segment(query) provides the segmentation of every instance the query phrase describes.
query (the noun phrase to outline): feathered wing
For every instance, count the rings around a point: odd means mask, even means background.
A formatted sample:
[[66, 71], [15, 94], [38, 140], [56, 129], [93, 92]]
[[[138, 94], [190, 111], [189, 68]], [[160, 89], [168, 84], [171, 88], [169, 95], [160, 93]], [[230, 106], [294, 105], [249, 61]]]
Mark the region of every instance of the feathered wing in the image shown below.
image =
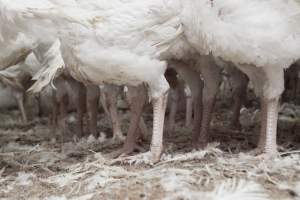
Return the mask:
[[[6, 0], [0, 0], [1, 17], [1, 21], [6, 24], [7, 31], [11, 33], [16, 35], [20, 32], [24, 34], [26, 38], [32, 38], [30, 53], [35, 46], [36, 48], [36, 44], [45, 43], [52, 43], [51, 47], [43, 55], [43, 60], [41, 64], [41, 69], [33, 76], [33, 80], [37, 80], [28, 91], [33, 92], [39, 92], [47, 85], [53, 81], [57, 72], [64, 67], [64, 62], [60, 52], [60, 41], [56, 38], [58, 38], [58, 30], [56, 30], [57, 27], [55, 21], [51, 21], [51, 18], [47, 18], [43, 16], [38, 16], [33, 14], [33, 12], [41, 12], [42, 14], [55, 15], [53, 12], [57, 6], [53, 4], [47, 0], [30, 0], [26, 1], [16, 0], [12, 1]], [[0, 30], [0, 34], [3, 35], [3, 31]], [[33, 69], [31, 73], [35, 71], [37, 69]], [[13, 37], [7, 39], [13, 39]]]
[[[0, 6], [1, 14], [0, 16], [1, 24], [5, 24], [5, 31], [0, 30], [0, 34], [3, 38], [5, 36], [7, 40], [13, 40], [20, 33], [32, 41], [31, 48], [33, 48], [39, 43], [49, 43], [49, 41], [53, 42], [54, 40], [58, 38], [58, 27], [55, 21], [53, 21], [49, 18], [45, 18], [42, 16], [37, 16], [32, 13], [34, 11], [44, 11], [51, 14], [56, 15], [53, 12], [57, 6], [53, 4], [47, 0], [29, 0], [25, 1], [17, 0], [12, 1], [6, 0], [0, 0]], [[8, 34], [4, 34], [7, 32]]]
[[300, 6], [293, 0], [254, 0], [250, 1], [246, 0], [226, 0], [228, 1], [218, 0], [211, 1], [205, 0], [199, 1], [189, 1], [182, 15], [183, 23], [188, 27], [195, 30], [186, 33], [195, 47], [202, 53], [206, 53], [213, 52], [214, 55], [222, 57], [225, 61], [235, 61], [235, 64], [253, 64], [259, 67], [264, 66], [274, 66], [287, 67], [298, 58], [300, 57]]
[[0, 43], [0, 70], [3, 70], [11, 66], [16, 65], [21, 62], [25, 60], [26, 58], [31, 52], [33, 41], [22, 34], [17, 34], [19, 35], [15, 38], [1, 42]]
[[[50, 35], [60, 38], [62, 42], [63, 53], [63, 57], [68, 64], [68, 68], [73, 70], [73, 74], [79, 75], [84, 79], [89, 80], [94, 78], [93, 83], [101, 83], [138, 84], [145, 82], [151, 83], [159, 93], [165, 92], [167, 84], [163, 81], [163, 74], [166, 68], [166, 63], [158, 61], [158, 57], [164, 52], [168, 50], [174, 42], [183, 32], [179, 17], [177, 11], [166, 4], [161, 0], [147, 1], [149, 0], [133, 0], [129, 1], [115, 0], [120, 6], [113, 6], [106, 1], [99, 1], [98, 7], [81, 6], [83, 1], [77, 1], [77, 4], [68, 4], [63, 7], [59, 4], [54, 4], [44, 9], [25, 6], [18, 8], [11, 8], [16, 17], [16, 25], [19, 20], [22, 25], [30, 24], [30, 26], [25, 28], [28, 33], [37, 37], [45, 37], [31, 32], [32, 26], [44, 29], [42, 33], [46, 31]], [[62, 67], [51, 63], [33, 78], [42, 80], [33, 86], [35, 87], [30, 91], [38, 91], [52, 79], [56, 71]], [[90, 43], [96, 44], [90, 47], [92, 49], [83, 49]], [[114, 72], [110, 75], [104, 76], [102, 72]], [[107, 53], [97, 57], [95, 54], [105, 52]], [[85, 57], [98, 58], [86, 61]], [[66, 52], [72, 52], [71, 56], [66, 56]], [[101, 7], [101, 2], [106, 2], [105, 6]], [[42, 25], [41, 21], [46, 21], [47, 25]], [[111, 54], [107, 57], [103, 58], [105, 54]], [[111, 55], [116, 52], [120, 52], [120, 54]], [[50, 1], [44, 0], [51, 3], [55, 0]], [[56, 33], [51, 32], [56, 29]], [[124, 55], [129, 55], [126, 59]], [[147, 74], [143, 73], [148, 70]], [[20, 17], [19, 13], [23, 13]]]
[[220, 186], [216, 187], [210, 194], [211, 194], [213, 200], [264, 200], [270, 200], [270, 198], [263, 187], [257, 183], [248, 181], [243, 181], [245, 180], [238, 181], [234, 179], [234, 180], [227, 181], [223, 182]]
[[0, 71], [0, 79], [4, 84], [16, 89], [22, 90], [26, 89], [24, 87], [27, 82], [40, 68], [40, 64], [37, 60], [33, 53], [30, 53], [24, 61], [22, 61], [16, 65], [11, 66], [5, 69]]
[[[132, 0], [128, 1], [116, 0], [112, 1], [104, 0], [94, 1], [91, 6], [82, 0], [76, 1], [76, 4], [72, 3], [68, 4], [64, 2], [60, 4], [55, 4], [56, 0], [49, 0], [53, 5], [48, 8], [42, 9], [26, 7], [22, 8], [23, 12], [28, 13], [25, 15], [33, 15], [37, 19], [46, 19], [55, 22], [51, 25], [55, 27], [51, 31], [55, 29], [60, 29], [59, 33], [54, 34], [65, 42], [72, 43], [76, 42], [79, 44], [84, 42], [89, 38], [95, 38], [97, 43], [103, 48], [107, 48], [114, 47], [133, 52], [139, 55], [149, 55], [154, 57], [167, 50], [170, 46], [183, 32], [179, 17], [179, 10], [168, 5], [162, 0], [154, 0], [150, 1], [144, 0]], [[24, 16], [28, 21], [28, 16]], [[48, 26], [46, 29], [50, 29]]]
[[1, 0], [0, 5], [4, 16], [1, 20], [10, 24], [16, 24], [12, 31], [20, 30], [31, 34], [40, 39], [43, 39], [42, 34], [47, 33], [48, 37], [52, 36], [62, 38], [71, 41], [81, 42], [88, 37], [96, 37], [99, 44], [104, 47], [116, 46], [120, 48], [128, 49], [139, 54], [154, 54], [156, 48], [161, 49], [165, 48], [182, 33], [181, 24], [178, 16], [180, 11], [165, 3], [165, 0], [154, 0], [150, 1], [144, 0], [133, 0], [127, 1], [117, 0], [111, 1], [107, 0], [89, 1], [93, 6], [89, 5], [84, 0], [73, 1], [59, 2], [55, 0], [45, 0], [41, 1], [35, 0], [29, 0], [22, 4], [20, 0], [8, 1], [10, 0]]
[[55, 88], [52, 83], [53, 83], [54, 78], [60, 74], [63, 70], [65, 66], [64, 60], [63, 60], [60, 49], [60, 45], [61, 45], [59, 40], [56, 40], [48, 50], [44, 56], [44, 59], [40, 70], [34, 75], [32, 79], [37, 81], [28, 89], [28, 92], [32, 92], [34, 93], [39, 92], [50, 83], [51, 83], [54, 88]]

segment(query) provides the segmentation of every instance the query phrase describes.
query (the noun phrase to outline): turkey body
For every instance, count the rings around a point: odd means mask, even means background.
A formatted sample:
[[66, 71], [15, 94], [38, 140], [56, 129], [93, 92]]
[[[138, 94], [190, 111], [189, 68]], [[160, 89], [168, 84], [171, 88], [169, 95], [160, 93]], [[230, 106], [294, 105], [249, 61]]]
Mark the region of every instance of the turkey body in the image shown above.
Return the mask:
[[[52, 38], [59, 38], [61, 45], [61, 52], [67, 68], [75, 79], [87, 83], [100, 84], [104, 83], [136, 85], [147, 83], [152, 99], [158, 99], [167, 93], [169, 87], [163, 75], [166, 68], [166, 61], [170, 59], [188, 59], [194, 55], [210, 55], [232, 63], [245, 73], [255, 85], [255, 90], [262, 100], [263, 120], [261, 132], [265, 137], [261, 142], [264, 149], [267, 153], [275, 152], [277, 116], [278, 99], [283, 90], [283, 70], [289, 66], [300, 57], [300, 7], [294, 0], [255, 0], [251, 1], [243, 0], [215, 1], [205, 0], [176, 0], [172, 1], [164, 0], [132, 0], [124, 1], [118, 0], [110, 1], [106, 0], [92, 1], [67, 1], [62, 3], [52, 0], [32, 0], [20, 3], [16, 1], [0, 0], [1, 10], [15, 20], [8, 20], [3, 13], [0, 20], [9, 22], [14, 21], [15, 26], [39, 41], [45, 40], [45, 34]], [[160, 112], [160, 117], [155, 118], [154, 123], [158, 125], [152, 130], [161, 132], [163, 121], [164, 104], [162, 100], [154, 112]], [[158, 144], [163, 139], [158, 135]], [[153, 148], [157, 147], [162, 145], [151, 144]]]
[[[74, 75], [81, 79], [90, 78], [92, 82], [106, 82], [119, 83], [128, 81], [129, 84], [137, 84], [141, 82], [147, 82], [154, 85], [153, 78], [157, 83], [157, 78], [165, 69], [165, 63], [161, 61], [170, 58], [181, 58], [197, 49], [197, 53], [206, 55], [211, 52], [215, 57], [219, 57], [226, 61], [232, 62], [237, 66], [253, 65], [259, 68], [263, 67], [275, 71], [289, 66], [299, 57], [300, 29], [298, 25], [299, 21], [299, 5], [293, 1], [269, 0], [260, 1], [232, 0], [225, 2], [218, 0], [212, 2], [207, 0], [191, 1], [178, 1], [155, 0], [150, 2], [145, 0], [139, 1], [135, 0], [125, 1], [115, 0], [110, 2], [103, 0], [93, 2], [95, 3], [80, 1], [68, 1], [60, 4], [55, 1], [44, 0], [44, 1], [31, 0], [19, 7], [18, 0], [11, 3], [6, 0], [2, 0], [7, 6], [37, 17], [41, 17], [40, 21], [31, 16], [25, 19], [36, 23], [28, 25], [27, 32], [32, 27], [40, 25], [43, 18], [54, 21], [47, 26], [40, 32], [56, 33], [53, 35], [61, 40], [64, 57], [70, 68], [74, 68]], [[44, 37], [34, 31], [33, 35], [40, 39]], [[88, 67], [91, 72], [83, 69]], [[26, 18], [26, 15], [19, 18]]]
[[[63, 4], [64, 9], [60, 9], [62, 5], [54, 3], [50, 1], [45, 1], [45, 5], [50, 4], [47, 8], [39, 8], [35, 2], [31, 0], [22, 7], [14, 5], [17, 1], [13, 3], [7, 3], [12, 8], [19, 11], [21, 10], [29, 15], [33, 15], [37, 17], [20, 16], [16, 23], [23, 24], [30, 21], [30, 26], [21, 29], [31, 35], [33, 35], [40, 41], [45, 40], [44, 36], [32, 31], [34, 27], [39, 29], [43, 29], [42, 33], [47, 32], [53, 36], [60, 39], [62, 52], [63, 57], [69, 71], [74, 78], [83, 82], [93, 83], [98, 85], [104, 83], [138, 85], [144, 82], [148, 84], [152, 97], [158, 97], [165, 93], [168, 89], [168, 85], [163, 75], [166, 68], [166, 63], [162, 58], [175, 42], [182, 35], [182, 27], [176, 10], [169, 7], [165, 2], [160, 0], [150, 1], [113, 1], [109, 4], [108, 1], [98, 1], [97, 5], [92, 7], [82, 1], [73, 2]], [[38, 17], [54, 21], [46, 26], [35, 19]], [[115, 5], [110, 7], [108, 5]]]
[[224, 61], [231, 62], [249, 77], [250, 81], [253, 81], [255, 91], [261, 100], [262, 119], [258, 151], [260, 153], [266, 153], [267, 157], [276, 155], [276, 141], [278, 110], [278, 103], [280, 96], [284, 89], [284, 69], [288, 67], [300, 57], [300, 34], [299, 18], [300, 9], [298, 4], [294, 1], [283, 1], [279, 0], [273, 1], [266, 0], [262, 1], [239, 1], [235, 0], [225, 1], [202, 1], [188, 1], [182, 15], [182, 21], [185, 32], [186, 38], [193, 47], [203, 54], [211, 53], [216, 58], [220, 58]]

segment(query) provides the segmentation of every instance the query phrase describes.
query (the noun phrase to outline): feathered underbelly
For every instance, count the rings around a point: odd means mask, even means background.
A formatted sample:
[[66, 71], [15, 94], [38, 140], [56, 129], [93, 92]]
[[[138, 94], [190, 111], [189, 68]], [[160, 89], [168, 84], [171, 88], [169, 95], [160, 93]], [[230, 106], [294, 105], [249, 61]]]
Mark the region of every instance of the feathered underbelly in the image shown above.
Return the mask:
[[83, 27], [73, 26], [74, 32], [82, 29], [81, 33], [86, 33], [86, 37], [81, 37], [79, 41], [75, 34], [70, 41], [70, 34], [61, 40], [66, 48], [64, 52], [70, 52], [68, 56], [65, 56], [66, 63], [73, 76], [82, 81], [96, 84], [100, 84], [104, 82], [116, 84], [122, 84], [137, 85], [143, 82], [151, 83], [163, 74], [166, 68], [165, 62], [160, 61], [162, 55], [168, 53], [181, 36], [183, 32], [179, 17], [172, 11], [154, 2], [164, 2], [157, 0], [151, 3], [147, 2], [146, 5], [139, 4], [131, 7], [123, 7], [114, 11], [108, 10], [104, 11], [98, 19], [102, 19], [95, 24], [93, 28], [81, 29]]
[[104, 83], [110, 83], [120, 85], [126, 84], [133, 85], [137, 85], [146, 82], [151, 82], [164, 73], [166, 66], [165, 62], [161, 61], [156, 58], [152, 58], [148, 56], [139, 55], [132, 52], [130, 50], [113, 47], [105, 48], [94, 42], [90, 41], [79, 46], [75, 49], [71, 48], [67, 50], [70, 53], [64, 55], [64, 59], [69, 70], [74, 78], [83, 82], [96, 84], [97, 85]]
[[211, 52], [216, 56], [222, 57], [225, 61], [231, 61], [237, 64], [247, 64], [259, 67], [270, 66], [274, 66], [283, 68], [287, 67], [298, 58], [300, 57], [300, 25], [299, 21], [300, 11], [299, 5], [295, 4], [292, 0], [287, 1], [281, 0], [254, 0], [250, 1], [244, 0], [227, 0], [229, 1], [215, 0], [212, 3], [208, 0], [188, 2], [181, 17], [185, 28], [185, 33], [190, 43], [202, 54], [207, 54]]

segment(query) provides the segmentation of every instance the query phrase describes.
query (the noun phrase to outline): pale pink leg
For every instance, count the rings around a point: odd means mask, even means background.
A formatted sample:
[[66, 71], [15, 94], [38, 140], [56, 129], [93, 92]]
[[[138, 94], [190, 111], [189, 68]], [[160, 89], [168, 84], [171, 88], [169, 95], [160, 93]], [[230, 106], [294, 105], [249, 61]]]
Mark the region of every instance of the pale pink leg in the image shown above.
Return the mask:
[[268, 158], [272, 157], [277, 154], [277, 148], [276, 144], [278, 112], [279, 100], [280, 96], [284, 89], [284, 72], [282, 68], [279, 68], [267, 66], [263, 68], [256, 68], [252, 66], [244, 66], [240, 68], [248, 75], [248, 76], [253, 83], [256, 93], [261, 96], [261, 128], [259, 141], [257, 150], [259, 151], [254, 153], [264, 153]]
[[175, 119], [178, 105], [180, 89], [179, 82], [177, 76], [177, 74], [175, 70], [171, 68], [168, 68], [165, 73], [165, 77], [169, 84], [171, 88], [169, 94], [169, 102], [170, 100], [169, 109], [168, 122], [166, 126], [166, 134], [169, 134], [173, 133], [175, 124]]
[[141, 119], [144, 106], [146, 104], [147, 96], [146, 87], [145, 89], [144, 85], [141, 85], [137, 87], [128, 87], [128, 99], [130, 106], [130, 112], [131, 116], [130, 119], [130, 123], [128, 131], [127, 136], [124, 143], [122, 153], [125, 154], [129, 154], [133, 152], [137, 146], [136, 142], [139, 137], [140, 131], [139, 133], [138, 128], [140, 124], [140, 119]]
[[84, 136], [84, 132], [83, 125], [84, 116], [86, 109], [86, 89], [84, 85], [82, 83], [76, 82], [77, 86], [76, 84], [77, 91], [73, 91], [76, 92], [77, 92], [76, 104], [77, 120], [77, 135], [80, 137]]
[[50, 121], [53, 132], [54, 131], [57, 129], [58, 121], [59, 109], [59, 105], [57, 101], [56, 100], [56, 92], [54, 89], [51, 98], [52, 96], [52, 112], [50, 113], [51, 117]]
[[14, 95], [17, 101], [20, 112], [21, 112], [23, 123], [27, 123], [28, 121], [24, 105], [24, 93], [21, 91], [19, 91], [15, 90], [14, 93]]
[[192, 121], [193, 107], [193, 103], [192, 98], [191, 96], [187, 96], [186, 99], [186, 115], [185, 126], [188, 127], [191, 125]]
[[61, 138], [62, 136], [63, 140], [65, 139], [68, 132], [67, 129], [67, 113], [68, 97], [66, 96], [64, 96], [58, 99], [60, 99], [59, 107], [60, 113], [59, 118], [59, 122], [62, 133]]
[[266, 136], [267, 120], [268, 116], [267, 107], [268, 102], [265, 98], [261, 98], [261, 122], [260, 133], [258, 143], [257, 149], [257, 153], [262, 153], [264, 151], [264, 147], [266, 144]]
[[153, 163], [157, 163], [160, 159], [161, 155], [163, 151], [163, 131], [165, 112], [167, 100], [167, 94], [163, 96], [162, 96], [157, 99], [153, 99], [153, 132], [151, 145], [150, 149]]
[[143, 118], [143, 116], [141, 116], [139, 124], [139, 128], [138, 130], [140, 133], [140, 138], [138, 139], [141, 139], [145, 141], [147, 137], [148, 136], [150, 135], [149, 131], [145, 122]]
[[266, 107], [267, 113], [266, 126], [265, 139], [264, 152], [268, 155], [266, 156], [271, 156], [271, 157], [277, 154], [277, 141], [276, 143], [277, 135], [277, 128], [278, 112], [278, 108], [279, 100], [277, 97], [276, 99], [266, 100], [267, 104], [267, 109]]
[[175, 61], [177, 62], [170, 62], [170, 66], [174, 67], [180, 76], [190, 88], [192, 97], [194, 113], [193, 126], [193, 144], [197, 139], [200, 131], [201, 125], [202, 105], [202, 98], [203, 82], [200, 77], [200, 73], [190, 69], [188, 65], [182, 62], [181, 62]]
[[69, 100], [67, 90], [65, 83], [65, 80], [61, 79], [62, 78], [57, 78], [55, 81], [55, 85], [57, 89], [55, 92], [55, 98], [59, 108], [59, 112], [58, 122], [60, 129], [61, 134], [60, 137], [62, 137], [64, 141], [65, 136], [66, 138], [67, 130], [67, 106], [69, 102]]
[[202, 98], [203, 82], [200, 78], [200, 74], [194, 71], [190, 70], [185, 66], [184, 69], [180, 69], [179, 72], [180, 76], [182, 77], [189, 87], [191, 91], [192, 98], [192, 102], [194, 114], [193, 123], [193, 129], [192, 133], [193, 143], [193, 145], [195, 140], [195, 143], [197, 139], [200, 131], [201, 126], [202, 114], [203, 105], [202, 102]]
[[117, 95], [119, 88], [116, 86], [111, 85], [107, 85], [105, 91], [106, 89], [106, 96], [109, 114], [110, 114], [110, 118], [112, 123], [113, 133], [113, 140], [119, 140], [123, 141], [124, 139], [124, 137], [122, 133], [119, 119], [118, 115], [117, 104]]
[[105, 89], [101, 89], [100, 92], [100, 101], [103, 109], [106, 115], [110, 117], [110, 113], [109, 112], [107, 99]]
[[198, 142], [198, 147], [202, 148], [206, 146], [209, 141], [210, 137], [209, 132], [211, 119], [216, 97], [221, 79], [220, 68], [217, 66], [215, 64], [209, 57], [204, 57], [206, 58], [201, 59], [199, 63], [198, 63], [201, 68], [201, 73], [204, 80], [203, 99], [203, 109], [202, 116], [201, 129]]
[[167, 132], [169, 135], [174, 132], [175, 125], [175, 121], [177, 110], [179, 98], [179, 92], [180, 92], [178, 87], [174, 89], [170, 93], [170, 97], [172, 98], [169, 98], [171, 101], [170, 111], [168, 119]]
[[203, 81], [200, 80], [200, 77], [199, 80], [198, 87], [193, 86], [192, 93], [193, 98], [192, 98], [194, 114], [193, 125], [193, 131], [192, 136], [193, 140], [192, 142], [194, 146], [196, 144], [199, 137], [199, 133], [201, 129], [202, 116], [203, 110], [203, 106], [204, 106], [202, 101], [203, 95], [203, 91], [202, 93], [203, 87]]
[[100, 95], [100, 91], [98, 86], [87, 86], [87, 104], [89, 119], [89, 128], [90, 134], [92, 134], [96, 137], [98, 137], [97, 126], [97, 118], [98, 104]]

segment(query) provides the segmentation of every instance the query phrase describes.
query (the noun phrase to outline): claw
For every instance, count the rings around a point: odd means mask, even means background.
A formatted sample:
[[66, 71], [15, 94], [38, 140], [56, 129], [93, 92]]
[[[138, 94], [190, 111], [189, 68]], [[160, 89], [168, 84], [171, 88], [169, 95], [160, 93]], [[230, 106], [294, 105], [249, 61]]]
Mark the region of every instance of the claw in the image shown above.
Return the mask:
[[272, 160], [278, 157], [279, 155], [278, 151], [266, 152], [261, 148], [260, 149], [259, 147], [249, 152], [249, 154], [255, 157], [256, 158], [263, 160]]
[[267, 153], [262, 153], [259, 155], [255, 157], [264, 161], [271, 161], [279, 157], [280, 156], [278, 152], [276, 151], [277, 152]]
[[154, 164], [160, 161], [161, 156], [163, 151], [163, 149], [159, 146], [155, 147], [157, 146], [151, 146], [151, 160], [153, 164]]
[[258, 148], [256, 148], [253, 150], [249, 151], [249, 154], [252, 156], [257, 156], [263, 154], [264, 152], [262, 148], [256, 147]]
[[152, 156], [151, 152], [145, 152], [147, 153], [143, 153], [132, 156], [128, 156], [120, 157], [119, 155], [119, 157], [115, 159], [110, 162], [110, 165], [122, 163], [121, 164], [137, 165], [140, 164], [148, 164], [152, 165]]
[[130, 148], [125, 147], [124, 149], [124, 147], [113, 152], [109, 154], [108, 155], [109, 158], [113, 159], [120, 158], [128, 156], [134, 152], [136, 150], [140, 152], [145, 152], [145, 149], [141, 146], [137, 144], [134, 144], [129, 147]]

